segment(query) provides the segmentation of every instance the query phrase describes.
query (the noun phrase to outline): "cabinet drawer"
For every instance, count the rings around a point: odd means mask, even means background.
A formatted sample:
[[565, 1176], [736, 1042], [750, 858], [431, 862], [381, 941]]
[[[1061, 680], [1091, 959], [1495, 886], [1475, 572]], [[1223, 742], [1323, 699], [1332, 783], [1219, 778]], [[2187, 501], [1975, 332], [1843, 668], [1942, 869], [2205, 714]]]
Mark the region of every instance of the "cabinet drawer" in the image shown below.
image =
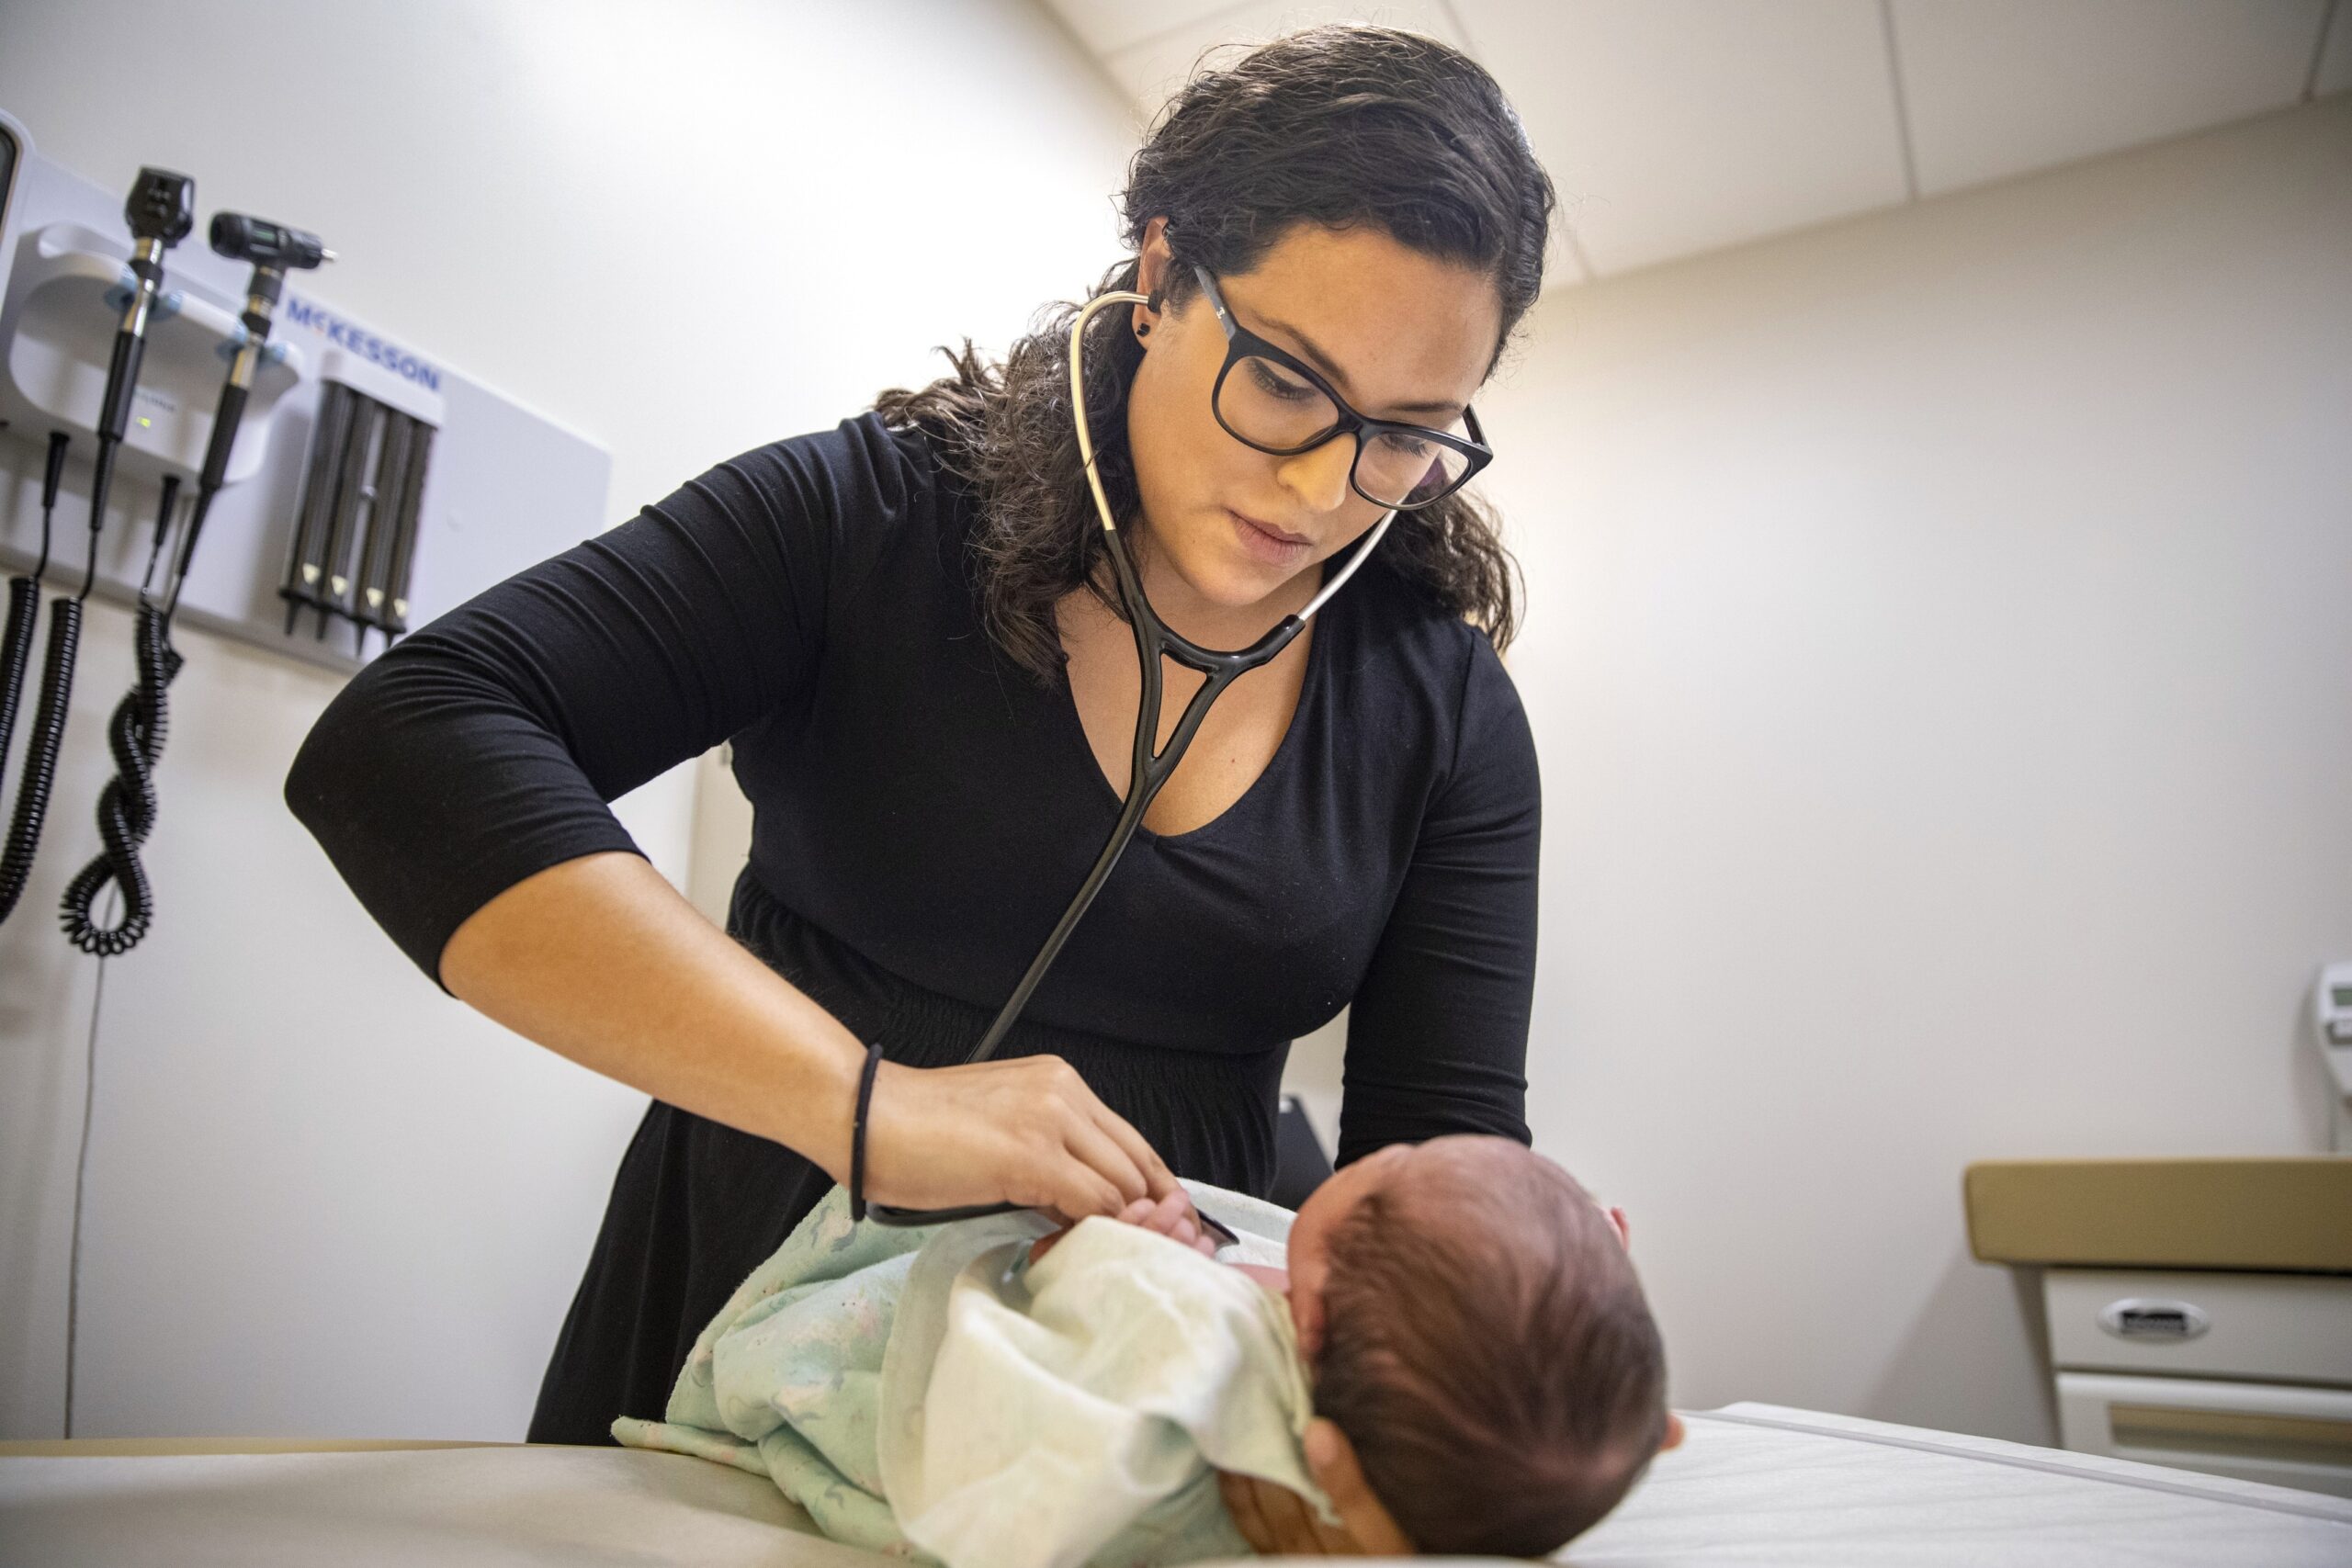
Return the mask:
[[2352, 1391], [2274, 1383], [2063, 1371], [2055, 1379], [2062, 1445], [2070, 1450], [2352, 1497]]
[[2052, 1366], [2062, 1369], [2111, 1370], [2290, 1381], [2352, 1386], [2352, 1277], [2229, 1273], [2051, 1269], [2044, 1277]]

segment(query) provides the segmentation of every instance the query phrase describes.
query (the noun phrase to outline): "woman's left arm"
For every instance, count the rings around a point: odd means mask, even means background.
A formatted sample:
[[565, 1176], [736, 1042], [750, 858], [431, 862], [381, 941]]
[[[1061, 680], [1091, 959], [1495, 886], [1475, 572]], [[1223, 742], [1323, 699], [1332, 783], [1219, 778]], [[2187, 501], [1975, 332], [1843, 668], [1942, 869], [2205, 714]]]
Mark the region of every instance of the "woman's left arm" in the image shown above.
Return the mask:
[[1534, 973], [1541, 805], [1536, 750], [1516, 689], [1485, 637], [1475, 634], [1448, 763], [1432, 790], [1407, 875], [1350, 1013], [1338, 1163], [1342, 1165], [1383, 1146], [1454, 1133], [1487, 1133], [1527, 1142], [1524, 1071]]

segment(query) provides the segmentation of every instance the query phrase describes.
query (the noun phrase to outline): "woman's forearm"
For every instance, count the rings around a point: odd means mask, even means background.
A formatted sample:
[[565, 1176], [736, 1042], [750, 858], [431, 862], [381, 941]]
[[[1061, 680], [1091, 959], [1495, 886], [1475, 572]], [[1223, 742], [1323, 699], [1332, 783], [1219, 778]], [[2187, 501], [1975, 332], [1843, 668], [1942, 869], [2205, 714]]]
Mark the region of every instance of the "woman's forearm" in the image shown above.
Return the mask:
[[447, 988], [484, 1014], [565, 1057], [684, 1110], [786, 1145], [842, 1180], [847, 1173], [852, 1111], [865, 1046], [838, 1021], [708, 921], [641, 857], [607, 852], [558, 863], [509, 887], [461, 923], [444, 946], [438, 971]]

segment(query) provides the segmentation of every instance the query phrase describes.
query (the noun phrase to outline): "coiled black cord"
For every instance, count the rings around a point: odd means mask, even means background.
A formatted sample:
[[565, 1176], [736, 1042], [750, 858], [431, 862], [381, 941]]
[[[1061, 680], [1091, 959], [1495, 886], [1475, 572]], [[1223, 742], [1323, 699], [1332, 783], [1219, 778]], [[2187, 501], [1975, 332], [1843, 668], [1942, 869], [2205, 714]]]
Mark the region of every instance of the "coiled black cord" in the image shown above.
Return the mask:
[[0, 860], [0, 920], [6, 920], [20, 897], [37, 851], [60, 750], [77, 652], [82, 615], [81, 601], [60, 596], [51, 601], [48, 644], [38, 705], [19, 781], [16, 810]]
[[[169, 612], [149, 595], [175, 513], [181, 481], [166, 475], [134, 622], [134, 687], [117, 705], [108, 724], [108, 744], [117, 772], [102, 792], [95, 813], [104, 850], [74, 876], [61, 902], [61, 919], [68, 936], [80, 950], [99, 957], [118, 956], [141, 942], [153, 919], [153, 892], [136, 852], [153, 827], [157, 809], [153, 773], [163, 748], [167, 722], [164, 693], [184, 662], [169, 641]], [[122, 916], [114, 927], [100, 926], [95, 916], [98, 897], [110, 881], [122, 892]]]
[[[136, 684], [116, 707], [108, 727], [108, 743], [117, 773], [102, 791], [96, 818], [105, 849], [72, 878], [61, 905], [62, 922], [70, 939], [82, 951], [101, 957], [117, 956], [136, 945], [147, 932], [153, 912], [153, 891], [137, 852], [153, 825], [157, 808], [153, 780], [154, 765], [164, 746], [167, 718], [164, 694], [185, 661], [169, 642], [167, 624], [160, 605], [143, 600], [137, 609], [135, 633]], [[121, 917], [112, 928], [98, 924], [94, 914], [97, 900], [109, 881], [121, 889]]]
[[[94, 585], [104, 502], [112, 474], [113, 444], [101, 437], [94, 468], [92, 513], [83, 585], [77, 597], [51, 600], [50, 628], [40, 695], [20, 776], [17, 802], [4, 850], [0, 848], [0, 922], [9, 918], [20, 897], [37, 852], [63, 738], [82, 624], [83, 604]], [[61, 446], [52, 436], [52, 468], [56, 468]]]
[[39, 613], [40, 592], [51, 553], [52, 518], [69, 438], [63, 431], [51, 432], [41, 508], [41, 549], [32, 574], [13, 576], [8, 582], [8, 604], [4, 633], [0, 633], [0, 765], [4, 765], [13, 736]]
[[0, 634], [0, 761], [5, 761], [12, 737], [31, 649], [40, 600], [40, 580], [24, 574], [9, 578], [5, 634]]

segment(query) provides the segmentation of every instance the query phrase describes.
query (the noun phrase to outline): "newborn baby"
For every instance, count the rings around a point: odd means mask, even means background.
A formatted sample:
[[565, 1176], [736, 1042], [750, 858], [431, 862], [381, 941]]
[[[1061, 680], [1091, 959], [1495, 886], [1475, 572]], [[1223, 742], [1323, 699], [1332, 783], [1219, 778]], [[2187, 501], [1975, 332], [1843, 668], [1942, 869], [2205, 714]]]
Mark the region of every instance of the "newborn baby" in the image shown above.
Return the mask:
[[[1401, 1532], [1423, 1553], [1532, 1557], [1552, 1553], [1611, 1510], [1656, 1453], [1680, 1441], [1680, 1423], [1665, 1409], [1662, 1342], [1625, 1253], [1623, 1216], [1602, 1209], [1557, 1165], [1507, 1139], [1464, 1135], [1386, 1147], [1343, 1168], [1309, 1196], [1287, 1237], [1287, 1269], [1238, 1266], [1286, 1299], [1311, 1375], [1313, 1410], [1340, 1428], [1365, 1481]], [[1121, 1217], [1187, 1241], [1194, 1230], [1177, 1205], [1140, 1203]], [[1227, 1487], [1227, 1497], [1247, 1509], [1249, 1489]]]
[[1453, 1137], [1382, 1150], [1334, 1176], [1295, 1217], [1240, 1195], [1193, 1187], [1207, 1212], [1242, 1233], [1229, 1269], [1210, 1261], [1181, 1201], [1054, 1233], [1027, 1213], [912, 1232], [852, 1224], [837, 1190], [738, 1292], [695, 1345], [662, 1422], [616, 1421], [622, 1442], [700, 1455], [769, 1476], [835, 1539], [971, 1568], [1176, 1562], [1242, 1553], [1269, 1505], [1302, 1499], [1329, 1528], [1339, 1521], [1304, 1454], [1313, 1417], [1327, 1417], [1391, 1522], [1421, 1551], [1542, 1555], [1605, 1514], [1676, 1428], [1663, 1404], [1663, 1353], [1614, 1224], [1558, 1167], [1501, 1138]]

